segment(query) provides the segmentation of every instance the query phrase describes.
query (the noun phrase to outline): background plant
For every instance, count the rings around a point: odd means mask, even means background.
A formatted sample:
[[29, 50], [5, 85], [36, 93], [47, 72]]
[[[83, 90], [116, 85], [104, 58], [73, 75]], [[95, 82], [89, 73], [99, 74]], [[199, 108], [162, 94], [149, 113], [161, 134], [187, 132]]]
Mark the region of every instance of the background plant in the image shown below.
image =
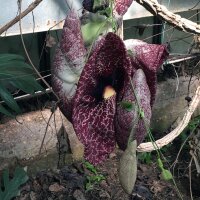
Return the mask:
[[86, 182], [85, 187], [87, 192], [88, 191], [92, 189], [93, 189], [94, 185], [98, 184], [103, 180], [105, 180], [105, 176], [104, 176], [98, 172], [96, 168], [92, 164], [88, 162], [84, 162], [84, 167], [92, 173], [89, 176], [88, 174], [86, 178]]
[[9, 177], [9, 171], [10, 170], [6, 169], [3, 171], [2, 180], [0, 183], [0, 199], [3, 200], [10, 200], [14, 197], [18, 196], [20, 193], [19, 187], [23, 184], [28, 180], [28, 177], [25, 169], [20, 167], [17, 167], [14, 172], [13, 177], [11, 180]]
[[34, 76], [34, 72], [31, 66], [26, 63], [24, 58], [22, 56], [14, 54], [0, 54], [0, 99], [4, 101], [7, 107], [4, 107], [1, 103], [0, 106], [0, 112], [4, 114], [9, 116], [13, 116], [13, 112], [15, 114], [22, 112], [21, 111], [17, 103], [13, 97], [9, 89], [11, 86], [15, 89], [19, 89], [26, 93], [30, 94], [34, 94], [34, 92], [40, 90], [44, 90], [36, 80]]

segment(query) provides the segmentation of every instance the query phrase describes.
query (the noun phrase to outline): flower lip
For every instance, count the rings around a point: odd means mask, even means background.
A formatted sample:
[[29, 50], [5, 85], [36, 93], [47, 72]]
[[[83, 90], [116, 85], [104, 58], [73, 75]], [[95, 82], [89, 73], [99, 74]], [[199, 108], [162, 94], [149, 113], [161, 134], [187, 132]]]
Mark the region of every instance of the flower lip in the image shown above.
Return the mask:
[[116, 94], [116, 93], [113, 87], [109, 85], [104, 88], [103, 97], [104, 99], [108, 99], [114, 95]]
[[[114, 124], [116, 109], [116, 102], [123, 94], [125, 86], [128, 80], [128, 75], [132, 73], [131, 63], [127, 55], [123, 41], [114, 33], [109, 33], [97, 43], [82, 72], [79, 80], [74, 100], [72, 118], [73, 125], [76, 133], [81, 142], [84, 144], [85, 150], [85, 158], [96, 165], [104, 161], [115, 148], [115, 129]], [[109, 86], [112, 87], [116, 95], [114, 94], [106, 99], [103, 97], [104, 89]]]
[[117, 94], [122, 90], [123, 86], [124, 82], [123, 84], [124, 77], [125, 75], [123, 70], [119, 68], [118, 67], [115, 71], [108, 75], [102, 76], [104, 75], [99, 76], [96, 86], [93, 90], [91, 96], [93, 96], [96, 100], [97, 103], [103, 100], [104, 98], [104, 92], [105, 88], [109, 86], [113, 88], [116, 94]]

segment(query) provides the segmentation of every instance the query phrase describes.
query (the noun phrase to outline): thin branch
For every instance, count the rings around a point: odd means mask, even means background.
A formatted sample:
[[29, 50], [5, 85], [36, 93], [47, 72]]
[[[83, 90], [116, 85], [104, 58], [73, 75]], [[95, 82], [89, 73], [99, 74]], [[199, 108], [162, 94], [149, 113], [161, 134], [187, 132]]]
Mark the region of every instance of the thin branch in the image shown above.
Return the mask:
[[192, 8], [191, 8], [187, 10], [192, 10], [196, 7], [197, 7], [200, 2], [199, 0]]
[[[34, 65], [30, 57], [25, 45], [22, 32], [21, 19], [21, 1], [23, 0], [19, 0], [18, 2], [19, 12], [19, 22], [20, 34], [23, 47], [27, 57], [32, 67], [38, 76], [43, 82], [47, 87], [47, 88], [51, 89], [51, 87], [46, 80], [42, 77], [40, 73]], [[53, 93], [59, 102], [59, 98], [57, 94], [52, 90]]]
[[138, 3], [144, 7], [150, 12], [154, 15], [159, 17], [170, 24], [179, 29], [185, 32], [187, 32], [195, 34], [199, 34], [200, 32], [200, 25], [196, 24], [198, 23], [192, 22], [193, 21], [181, 17], [181, 16], [170, 11], [164, 6], [160, 4], [159, 4], [157, 0], [136, 0], [137, 4]]
[[182, 120], [176, 128], [168, 134], [162, 138], [156, 141], [154, 145], [152, 142], [143, 143], [138, 146], [137, 149], [138, 152], [150, 152], [154, 150], [155, 150], [155, 144], [156, 144], [157, 148], [159, 148], [159, 149], [173, 141], [176, 137], [178, 137], [187, 126], [190, 120], [192, 115], [196, 109], [200, 101], [200, 84], [197, 88], [197, 89], [189, 107], [184, 116]]
[[193, 157], [192, 157], [189, 164], [189, 180], [190, 190], [190, 194], [191, 200], [193, 200], [192, 187], [192, 176], [191, 167], [193, 159]]
[[22, 12], [22, 13], [17, 16], [12, 20], [2, 27], [0, 29], [0, 35], [3, 33], [19, 21], [20, 19], [21, 17], [21, 19], [36, 8], [43, 0], [36, 0], [30, 4], [27, 9]]

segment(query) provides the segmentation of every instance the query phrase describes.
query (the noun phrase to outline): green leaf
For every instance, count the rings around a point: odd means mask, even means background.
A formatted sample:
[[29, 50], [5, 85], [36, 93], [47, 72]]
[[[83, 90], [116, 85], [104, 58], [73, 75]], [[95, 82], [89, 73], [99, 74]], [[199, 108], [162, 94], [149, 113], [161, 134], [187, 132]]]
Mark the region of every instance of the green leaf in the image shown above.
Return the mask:
[[173, 177], [170, 171], [165, 169], [163, 169], [161, 173], [161, 176], [163, 179], [168, 181], [173, 179]]
[[25, 60], [23, 56], [16, 54], [0, 54], [0, 61], [3, 62], [15, 60], [19, 60], [24, 62]]
[[29, 77], [23, 77], [14, 79], [9, 82], [15, 87], [20, 89], [26, 93], [30, 94], [34, 94], [35, 91], [42, 91], [44, 90], [41, 86], [32, 76], [27, 76]]
[[95, 168], [93, 164], [92, 166], [92, 164], [88, 162], [84, 162], [85, 167], [90, 171], [94, 173], [95, 175], [98, 174], [96, 168]]
[[134, 187], [137, 176], [137, 159], [136, 155], [137, 141], [135, 140], [131, 142], [130, 142], [128, 146], [121, 156], [119, 164], [119, 180], [121, 184], [122, 187], [126, 193], [131, 194]]
[[106, 15], [109, 17], [112, 15], [112, 9], [109, 7], [108, 6], [105, 10]]
[[1, 97], [4, 102], [5, 100], [5, 102], [9, 107], [15, 111], [15, 112], [20, 113], [21, 111], [18, 105], [11, 94], [10, 93], [1, 83], [0, 88], [0, 97]]
[[2, 114], [9, 116], [10, 117], [14, 117], [9, 111], [0, 104], [0, 113], [4, 113]]
[[[19, 89], [25, 92], [25, 93], [34, 94], [35, 91], [42, 91], [43, 89], [40, 85], [36, 80], [34, 76], [34, 71], [31, 66], [26, 63], [25, 64], [25, 60], [22, 56], [14, 54], [0, 54], [0, 98], [14, 111], [18, 113], [20, 113], [20, 109], [18, 105], [10, 93], [6, 88], [10, 85], [14, 86], [14, 88]], [[0, 112], [6, 115], [12, 116], [11, 115], [3, 106], [2, 106], [0, 106]]]
[[93, 5], [93, 9], [95, 9], [95, 8], [100, 6], [101, 5], [101, 1], [99, 0], [94, 0]]
[[144, 112], [141, 108], [140, 110], [140, 117], [143, 119], [145, 116]]
[[86, 186], [86, 191], [92, 190], [93, 188], [93, 184], [92, 184], [89, 182], [87, 182], [85, 188]]
[[1, 63], [0, 66], [0, 79], [2, 79], [2, 80], [6, 78], [12, 78], [13, 76], [22, 77], [29, 75], [34, 74], [34, 72], [32, 68], [28, 65], [26, 63], [22, 63], [18, 61], [14, 61], [16, 62], [5, 63]]
[[104, 16], [110, 17], [112, 15], [112, 11], [110, 7], [108, 7], [104, 10], [101, 10], [97, 12], [101, 15], [106, 15]]
[[126, 101], [122, 101], [118, 104], [120, 104], [122, 108], [130, 112], [131, 111], [134, 109], [134, 104], [132, 102]]
[[9, 180], [9, 173], [8, 169], [4, 170], [3, 175], [3, 179], [2, 181], [4, 190], [1, 189], [1, 186], [0, 189], [0, 199], [3, 200], [10, 200], [14, 197], [15, 197], [20, 194], [19, 186], [25, 183], [28, 179], [28, 177], [26, 171], [22, 168], [17, 167], [15, 170], [13, 179]]
[[83, 37], [84, 42], [88, 45], [92, 44], [93, 41], [96, 40], [99, 35], [105, 31], [108, 27], [105, 22], [105, 20], [101, 21], [103, 20], [99, 20], [95, 22], [90, 22], [82, 26], [81, 29]]
[[146, 164], [150, 164], [152, 161], [152, 157], [151, 152], [143, 152], [138, 154], [138, 159], [142, 161], [142, 162]]

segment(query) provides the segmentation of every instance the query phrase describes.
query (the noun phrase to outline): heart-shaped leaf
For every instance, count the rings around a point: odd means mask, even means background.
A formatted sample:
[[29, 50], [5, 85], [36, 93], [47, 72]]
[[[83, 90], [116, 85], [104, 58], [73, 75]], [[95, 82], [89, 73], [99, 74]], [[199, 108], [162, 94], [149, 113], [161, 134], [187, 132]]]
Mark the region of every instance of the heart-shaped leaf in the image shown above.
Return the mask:
[[9, 177], [9, 173], [8, 169], [4, 170], [3, 174], [3, 178], [2, 181], [3, 185], [2, 185], [4, 189], [2, 190], [0, 186], [0, 199], [3, 200], [10, 200], [14, 197], [15, 197], [20, 194], [19, 186], [25, 183], [28, 179], [28, 177], [26, 171], [22, 168], [17, 167], [15, 170], [13, 179], [10, 180]]

